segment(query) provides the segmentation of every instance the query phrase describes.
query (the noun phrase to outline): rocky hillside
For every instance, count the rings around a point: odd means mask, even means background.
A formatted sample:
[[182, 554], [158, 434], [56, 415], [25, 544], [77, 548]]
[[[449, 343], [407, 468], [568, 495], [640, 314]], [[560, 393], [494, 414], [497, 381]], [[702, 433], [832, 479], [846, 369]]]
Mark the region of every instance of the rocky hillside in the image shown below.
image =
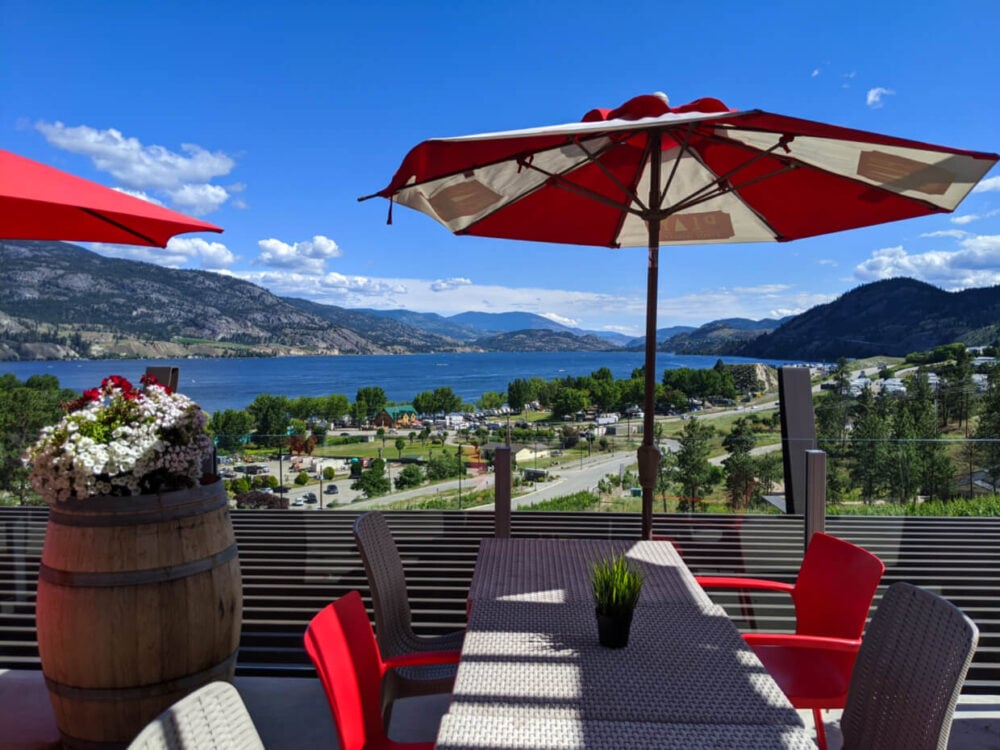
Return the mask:
[[777, 328], [783, 323], [779, 320], [765, 319], [757, 321], [737, 318], [714, 321], [691, 331], [679, 333], [658, 344], [658, 351], [669, 352], [677, 354], [729, 354], [737, 347]]
[[151, 264], [108, 258], [67, 243], [0, 241], [0, 314], [0, 357], [140, 356], [145, 357], [197, 355], [220, 356], [290, 354], [373, 354], [393, 351], [394, 347], [382, 346], [358, 332], [296, 308], [262, 288], [239, 279], [208, 272], [169, 269]]
[[524, 330], [476, 339], [474, 344], [485, 351], [604, 351], [619, 349], [608, 341], [591, 334], [579, 336], [563, 331], [539, 330]]
[[754, 339], [731, 353], [753, 357], [832, 361], [840, 357], [859, 358], [878, 355], [903, 356], [912, 352], [929, 350], [940, 345], [957, 342], [972, 346], [992, 344], [1000, 338], [1000, 286], [953, 292], [946, 292], [931, 285], [910, 279], [892, 279], [860, 286], [828, 304], [816, 307], [786, 322], [774, 331]]

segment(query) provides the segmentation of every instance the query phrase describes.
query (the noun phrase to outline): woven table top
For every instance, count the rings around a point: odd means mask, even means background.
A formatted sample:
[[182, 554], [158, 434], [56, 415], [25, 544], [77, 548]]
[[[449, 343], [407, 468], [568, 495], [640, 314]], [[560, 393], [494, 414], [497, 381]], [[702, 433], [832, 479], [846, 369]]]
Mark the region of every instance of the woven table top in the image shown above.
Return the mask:
[[562, 604], [543, 602], [475, 601], [472, 608], [449, 712], [580, 720], [728, 724], [802, 725], [798, 716], [720, 606], [703, 607], [695, 604], [648, 605], [635, 611], [629, 644], [625, 649], [607, 649], [598, 643], [596, 619], [592, 604], [580, 602]]
[[[622, 540], [483, 539], [470, 591], [468, 624], [449, 711], [440, 727], [437, 747], [442, 750], [479, 749], [544, 750], [548, 748], [729, 748], [733, 747], [815, 749], [799, 717], [722, 608], [712, 603], [669, 542]], [[592, 563], [612, 552], [623, 553], [646, 575], [640, 602], [634, 614], [628, 647], [612, 650], [599, 645], [590, 578]]]
[[610, 553], [625, 553], [627, 559], [643, 571], [645, 579], [639, 605], [690, 602], [711, 606], [712, 602], [697, 583], [671, 543], [659, 541], [553, 539], [484, 539], [481, 544], [469, 595], [472, 603], [480, 599], [491, 600], [567, 602], [593, 601], [590, 578], [592, 564]]
[[751, 725], [664, 724], [631, 722], [575, 721], [513, 717], [449, 714], [444, 717], [436, 749], [441, 750], [582, 750], [586, 748], [599, 748], [603, 750], [656, 750], [665, 749], [688, 750], [730, 750], [734, 748], [783, 748], [789, 750], [815, 750], [815, 746], [803, 726]]

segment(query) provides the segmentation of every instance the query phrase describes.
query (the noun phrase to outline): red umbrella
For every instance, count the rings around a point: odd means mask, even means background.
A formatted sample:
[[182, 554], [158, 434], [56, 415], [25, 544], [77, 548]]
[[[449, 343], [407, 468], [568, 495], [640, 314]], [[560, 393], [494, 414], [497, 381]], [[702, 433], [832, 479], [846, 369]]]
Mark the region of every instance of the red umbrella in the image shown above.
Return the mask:
[[114, 190], [0, 149], [0, 239], [87, 241], [165, 247], [170, 238], [178, 233], [205, 231], [222, 232], [221, 228]]
[[995, 154], [964, 151], [753, 110], [735, 111], [708, 97], [673, 109], [663, 94], [638, 96], [615, 110], [592, 110], [580, 123], [423, 141], [409, 152], [387, 188], [360, 200], [381, 196], [426, 213], [458, 234], [584, 245], [648, 247], [644, 430], [639, 456], [640, 482], [643, 488], [643, 537], [651, 534], [653, 491], [660, 454], [653, 444], [658, 253], [659, 245], [785, 241], [919, 216], [952, 211], [1000, 157]]

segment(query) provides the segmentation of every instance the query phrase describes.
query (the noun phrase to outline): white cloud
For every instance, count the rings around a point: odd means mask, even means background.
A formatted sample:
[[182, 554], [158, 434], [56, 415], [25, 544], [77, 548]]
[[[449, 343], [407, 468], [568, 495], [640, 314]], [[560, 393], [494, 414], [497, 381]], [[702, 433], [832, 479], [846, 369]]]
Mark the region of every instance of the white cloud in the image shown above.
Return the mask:
[[996, 176], [985, 179], [978, 183], [972, 190], [972, 193], [994, 191], [1000, 191], [1000, 176]]
[[894, 95], [895, 91], [882, 87], [874, 87], [876, 88], [869, 89], [866, 96], [866, 104], [871, 108], [879, 108], [883, 106], [883, 97]]
[[772, 295], [787, 291], [790, 287], [786, 284], [768, 284], [746, 287], [734, 287], [733, 292], [742, 295]]
[[953, 230], [941, 230], [925, 233], [918, 235], [922, 238], [940, 238], [944, 237], [956, 239], [960, 239], [964, 237], [968, 234], [966, 231], [957, 229]]
[[833, 267], [838, 267], [839, 265], [838, 261], [831, 259], [819, 259], [816, 261], [818, 265], [821, 265]]
[[190, 258], [192, 262], [197, 260], [202, 269], [222, 269], [227, 268], [235, 263], [237, 258], [223, 243], [215, 241], [207, 241], [201, 238], [176, 237], [169, 239], [166, 250], [172, 253], [178, 253]]
[[901, 245], [875, 251], [870, 258], [855, 268], [855, 278], [864, 282], [900, 277], [909, 277], [927, 282], [948, 290], [954, 290], [1000, 284], [1000, 234], [962, 237], [958, 250], [937, 250], [911, 255]]
[[97, 243], [90, 243], [89, 248], [98, 254], [110, 257], [146, 262], [170, 268], [197, 268], [205, 270], [224, 270], [237, 261], [237, 257], [222, 242], [210, 242], [200, 238], [175, 237], [170, 239], [165, 249]]
[[579, 327], [579, 322], [575, 319], [563, 316], [553, 312], [540, 312], [540, 316], [559, 324], [569, 327]]
[[70, 127], [60, 122], [48, 123], [40, 120], [34, 127], [56, 148], [89, 157], [96, 168], [111, 175], [131, 190], [159, 192], [169, 196], [175, 204], [197, 213], [205, 213], [215, 210], [229, 198], [229, 192], [224, 188], [210, 183], [214, 178], [229, 174], [235, 166], [235, 160], [221, 152], [211, 152], [195, 144], [181, 144], [180, 154], [159, 145], [143, 145], [137, 138], [125, 136], [116, 129], [99, 130], [85, 125]]
[[326, 260], [340, 256], [341, 252], [335, 241], [322, 235], [315, 235], [312, 239], [290, 244], [274, 238], [263, 239], [258, 242], [261, 252], [257, 259], [260, 264], [275, 268], [294, 268], [315, 273], [324, 272]]
[[966, 214], [952, 217], [951, 222], [955, 224], [962, 225], [968, 224], [977, 221], [995, 216], [1000, 214], [1000, 209], [995, 209], [981, 215], [975, 214]]
[[820, 75], [820, 71], [818, 68], [814, 69], [813, 70], [811, 74], [811, 77], [817, 77]]
[[143, 191], [117, 187], [113, 190], [140, 199], [159, 206], [164, 206], [163, 202], [148, 194]]
[[440, 292], [447, 291], [462, 286], [467, 286], [473, 284], [469, 278], [455, 277], [456, 278], [440, 279], [431, 282], [430, 287], [431, 291]]
[[196, 215], [203, 215], [218, 209], [229, 199], [229, 193], [220, 186], [208, 184], [188, 184], [174, 190], [167, 191], [174, 203]]

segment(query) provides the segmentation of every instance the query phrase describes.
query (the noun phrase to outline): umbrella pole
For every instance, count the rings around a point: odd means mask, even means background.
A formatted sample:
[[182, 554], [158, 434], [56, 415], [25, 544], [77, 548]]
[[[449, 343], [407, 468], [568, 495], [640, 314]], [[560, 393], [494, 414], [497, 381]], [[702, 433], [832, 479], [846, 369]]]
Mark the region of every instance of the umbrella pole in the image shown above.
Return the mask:
[[652, 535], [652, 514], [655, 489], [661, 455], [654, 443], [656, 375], [656, 345], [659, 234], [660, 230], [660, 176], [661, 156], [660, 133], [650, 132], [648, 148], [650, 173], [650, 183], [647, 225], [649, 238], [648, 245], [647, 296], [645, 345], [643, 438], [637, 455], [642, 498], [641, 538], [649, 540]]

